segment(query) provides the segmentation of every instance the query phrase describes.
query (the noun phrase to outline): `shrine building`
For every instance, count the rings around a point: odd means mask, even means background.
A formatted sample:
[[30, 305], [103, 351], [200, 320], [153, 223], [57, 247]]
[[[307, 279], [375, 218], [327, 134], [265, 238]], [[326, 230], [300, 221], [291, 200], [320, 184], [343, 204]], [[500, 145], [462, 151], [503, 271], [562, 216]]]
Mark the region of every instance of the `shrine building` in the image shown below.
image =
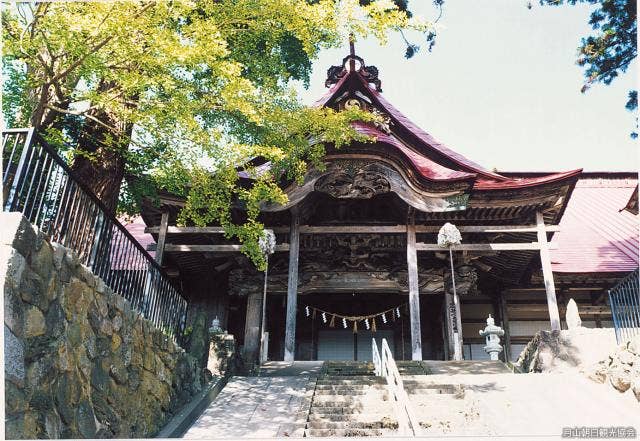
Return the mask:
[[[301, 185], [291, 182], [282, 184], [289, 201], [284, 205], [263, 205], [260, 221], [276, 234], [276, 250], [269, 258], [265, 297], [265, 278], [241, 252], [238, 242], [225, 240], [219, 225], [176, 227], [176, 220], [184, 199], [162, 191], [159, 204], [146, 200], [141, 215], [156, 243], [149, 246], [168, 273], [179, 279], [194, 309], [206, 312], [209, 322], [217, 316], [223, 328], [234, 335], [247, 360], [258, 361], [263, 324], [265, 333], [264, 356], [270, 360], [370, 360], [372, 337], [386, 338], [397, 360], [485, 359], [484, 340], [478, 333], [490, 313], [505, 330], [505, 357], [512, 360], [538, 329], [561, 329], [566, 302], [574, 297], [588, 326], [608, 326], [612, 315], [606, 304], [606, 290], [638, 265], [637, 246], [607, 267], [607, 256], [593, 256], [571, 247], [595, 229], [582, 224], [584, 214], [592, 224], [605, 212], [622, 218], [620, 230], [637, 231], [637, 216], [623, 210], [638, 180], [631, 174], [581, 176], [581, 169], [557, 173], [500, 173], [488, 170], [455, 152], [415, 125], [383, 97], [378, 70], [351, 52], [339, 66], [330, 67], [326, 81], [328, 92], [315, 104], [339, 110], [355, 107], [380, 114], [382, 123], [353, 123], [355, 130], [376, 140], [368, 143], [355, 142], [338, 150], [327, 145], [324, 170], [310, 169]], [[625, 188], [601, 210], [590, 201], [600, 200], [583, 190], [564, 231], [563, 218], [580, 190], [592, 188]], [[461, 233], [461, 242], [448, 247], [438, 243], [438, 232], [449, 222]], [[244, 184], [251, 185], [251, 178], [239, 169]], [[612, 242], [605, 232], [601, 245]], [[242, 208], [237, 206], [234, 214], [241, 219]], [[269, 163], [257, 163], [258, 167], [269, 168]]]

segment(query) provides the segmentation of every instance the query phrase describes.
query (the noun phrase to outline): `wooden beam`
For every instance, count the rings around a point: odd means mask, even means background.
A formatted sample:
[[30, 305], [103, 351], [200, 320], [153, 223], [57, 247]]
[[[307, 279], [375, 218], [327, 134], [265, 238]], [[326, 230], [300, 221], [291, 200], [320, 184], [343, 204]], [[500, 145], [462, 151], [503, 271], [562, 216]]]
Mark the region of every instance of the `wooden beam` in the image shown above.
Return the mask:
[[[344, 226], [317, 226], [303, 225], [299, 227], [299, 234], [319, 234], [326, 233], [330, 234], [351, 233], [357, 234], [376, 233], [406, 233], [406, 225], [386, 225], [388, 226], [374, 225]], [[533, 225], [525, 225], [521, 226], [513, 225], [499, 225], [497, 226], [459, 226], [458, 229], [463, 233], [516, 233], [537, 232], [537, 226]], [[188, 227], [168, 226], [168, 234], [224, 234], [224, 229], [221, 227]], [[415, 228], [416, 233], [438, 233], [441, 226], [416, 225]], [[290, 228], [286, 226], [270, 227], [276, 233], [288, 233]], [[145, 227], [145, 233], [157, 234], [160, 230], [160, 226]], [[546, 226], [546, 232], [555, 232], [560, 231], [559, 226]]]
[[[216, 252], [220, 253], [241, 252], [242, 245], [235, 244], [213, 245], [201, 245], [197, 244], [193, 245], [189, 244], [166, 244], [164, 248], [164, 252]], [[288, 251], [290, 247], [288, 243], [276, 244], [276, 252]], [[151, 244], [147, 246], [147, 251], [156, 251], [156, 244]]]
[[551, 330], [561, 330], [560, 318], [558, 308], [550, 256], [547, 239], [546, 231], [544, 223], [544, 218], [542, 212], [538, 211], [536, 213], [536, 218], [538, 229], [537, 234], [538, 242], [540, 245], [540, 256], [542, 267], [543, 275], [547, 298], [548, 307], [551, 326]]
[[[528, 243], [494, 243], [472, 244], [467, 244], [463, 243], [459, 245], [452, 245], [452, 251], [498, 251], [521, 250], [540, 250], [542, 246], [537, 242], [532, 242]], [[418, 242], [416, 245], [416, 251], [439, 251], [444, 252], [448, 250], [436, 244], [430, 244], [422, 242]], [[549, 244], [548, 249], [556, 249], [556, 244]]]
[[169, 215], [170, 214], [166, 211], [162, 213], [157, 245], [155, 256], [155, 261], [161, 266], [165, 249], [165, 243], [167, 234]]
[[296, 325], [297, 303], [298, 270], [299, 254], [299, 214], [297, 209], [291, 209], [291, 215], [290, 242], [288, 276], [287, 301], [286, 313], [285, 336], [284, 361], [293, 362], [295, 358], [295, 343]]
[[[511, 313], [543, 313], [548, 311], [548, 306], [543, 304], [509, 304], [507, 310]], [[609, 307], [605, 305], [584, 305], [578, 304], [578, 311], [580, 315], [611, 315], [611, 311]], [[566, 307], [560, 305], [559, 309], [559, 313], [564, 314], [566, 311]]]
[[420, 319], [420, 310], [419, 289], [416, 245], [416, 237], [414, 215], [413, 209], [411, 207], [407, 222], [407, 259], [408, 277], [409, 297], [410, 319], [412, 350], [412, 360], [422, 360], [421, 330]]

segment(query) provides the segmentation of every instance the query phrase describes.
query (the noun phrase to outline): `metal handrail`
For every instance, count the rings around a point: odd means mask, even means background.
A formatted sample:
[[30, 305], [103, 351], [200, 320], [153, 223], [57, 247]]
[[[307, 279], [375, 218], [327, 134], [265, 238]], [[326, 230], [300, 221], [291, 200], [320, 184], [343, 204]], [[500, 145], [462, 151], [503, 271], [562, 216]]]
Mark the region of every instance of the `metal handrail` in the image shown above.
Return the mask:
[[81, 263], [85, 265], [116, 293], [128, 300], [132, 307], [167, 333], [181, 339], [185, 327], [188, 304], [178, 284], [171, 280], [163, 269], [92, 192], [50, 145], [31, 128], [18, 129], [7, 129], [2, 131], [3, 193], [2, 210], [20, 212], [33, 224], [49, 236], [51, 240], [73, 250]]
[[381, 349], [381, 354], [378, 350], [377, 344], [374, 337], [372, 340], [372, 357], [374, 364], [376, 375], [385, 377], [387, 383], [387, 387], [393, 400], [392, 401], [398, 420], [399, 428], [402, 435], [408, 434], [411, 429], [411, 435], [416, 436], [420, 434], [420, 427], [404, 387], [402, 379], [386, 339], [382, 338]]
[[617, 343], [620, 344], [630, 339], [635, 335], [640, 334], [640, 291], [639, 270], [636, 269], [621, 281], [614, 287], [608, 291], [609, 301], [613, 319]]

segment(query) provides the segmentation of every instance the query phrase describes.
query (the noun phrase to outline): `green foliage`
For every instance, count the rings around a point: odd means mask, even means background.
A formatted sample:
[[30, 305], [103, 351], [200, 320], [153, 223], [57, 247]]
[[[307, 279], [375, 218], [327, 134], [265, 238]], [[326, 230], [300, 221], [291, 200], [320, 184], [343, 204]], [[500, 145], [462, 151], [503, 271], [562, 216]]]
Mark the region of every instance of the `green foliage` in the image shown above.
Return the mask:
[[[85, 158], [96, 163], [110, 157], [114, 164], [124, 163], [126, 180], [119, 208], [134, 212], [143, 196], [152, 196], [158, 186], [186, 196], [187, 204], [181, 216], [182, 222], [200, 225], [219, 222], [230, 236], [241, 240], [247, 253], [259, 266], [264, 263], [256, 245], [263, 228], [259, 221], [259, 206], [266, 202], [285, 202], [285, 197], [278, 185], [284, 181], [300, 181], [310, 165], [321, 167], [325, 144], [340, 145], [360, 137], [348, 124], [355, 119], [372, 119], [369, 115], [346, 112], [340, 115], [327, 110], [302, 108], [288, 85], [292, 79], [308, 82], [311, 64], [321, 48], [340, 46], [351, 33], [357, 38], [373, 36], [385, 44], [388, 32], [409, 29], [425, 32], [431, 29], [429, 23], [408, 13], [405, 1], [377, 0], [360, 4], [358, 0], [264, 0], [174, 1], [133, 0], [106, 2], [60, 2], [16, 3], [2, 10], [3, 68], [8, 78], [3, 87], [3, 111], [13, 125], [32, 125], [61, 149], [68, 149], [69, 158]], [[240, 185], [236, 169], [257, 156], [271, 161], [271, 170], [245, 169], [254, 180], [249, 189]]]

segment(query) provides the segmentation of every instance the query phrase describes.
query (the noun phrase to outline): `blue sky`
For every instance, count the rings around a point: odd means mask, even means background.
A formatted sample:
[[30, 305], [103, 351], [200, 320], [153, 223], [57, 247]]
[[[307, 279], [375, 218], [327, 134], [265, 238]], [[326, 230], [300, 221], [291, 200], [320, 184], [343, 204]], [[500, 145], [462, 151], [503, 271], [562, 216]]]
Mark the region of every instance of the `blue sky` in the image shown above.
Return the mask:
[[[356, 51], [366, 62], [379, 68], [384, 96], [413, 121], [451, 148], [488, 168], [515, 171], [555, 171], [583, 168], [587, 171], [633, 171], [638, 169], [638, 144], [628, 137], [634, 126], [634, 116], [624, 108], [628, 91], [636, 86], [637, 60], [628, 71], [609, 86], [596, 84], [585, 94], [579, 93], [583, 82], [582, 68], [574, 64], [580, 39], [591, 31], [588, 22], [590, 6], [542, 7], [536, 5], [529, 11], [524, 0], [447, 0], [436, 44], [431, 54], [425, 48], [410, 60], [403, 59], [404, 47], [400, 35], [392, 35], [387, 47], [380, 47], [374, 40], [356, 43]], [[347, 45], [340, 49], [325, 50], [315, 62], [309, 90], [298, 87], [302, 99], [307, 105], [323, 94], [326, 69], [332, 64], [338, 64], [348, 52]], [[428, 18], [434, 17], [430, 0], [412, 0], [409, 5], [414, 12]], [[420, 44], [420, 35], [412, 38]]]

